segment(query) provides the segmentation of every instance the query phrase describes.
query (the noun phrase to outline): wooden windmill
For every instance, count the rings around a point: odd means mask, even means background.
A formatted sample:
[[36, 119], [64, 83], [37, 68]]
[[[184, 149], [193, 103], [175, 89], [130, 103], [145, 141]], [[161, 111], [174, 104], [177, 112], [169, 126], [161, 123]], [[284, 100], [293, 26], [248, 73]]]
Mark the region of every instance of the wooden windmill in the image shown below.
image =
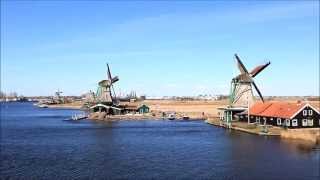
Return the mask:
[[59, 103], [57, 104], [61, 103], [64, 103], [64, 100], [62, 96], [61, 95], [63, 92], [58, 89], [55, 93], [55, 96], [53, 98], [54, 103]]
[[101, 80], [98, 84], [99, 86], [96, 94], [97, 96], [97, 100], [101, 103], [105, 104], [106, 105], [117, 105], [118, 103], [114, 89], [113, 84], [119, 80], [118, 76], [112, 77], [109, 65], [107, 63], [107, 79], [105, 80]]
[[266, 63], [267, 64], [260, 65], [255, 68], [250, 72], [248, 72], [248, 71], [236, 53], [235, 56], [237, 63], [238, 69], [240, 70], [240, 74], [232, 79], [231, 83], [230, 104], [231, 107], [248, 107], [248, 104], [253, 104], [253, 103], [255, 99], [253, 94], [252, 85], [257, 92], [262, 101], [264, 102], [263, 96], [262, 95], [256, 84], [253, 79], [256, 76], [268, 66], [270, 65], [270, 62]]

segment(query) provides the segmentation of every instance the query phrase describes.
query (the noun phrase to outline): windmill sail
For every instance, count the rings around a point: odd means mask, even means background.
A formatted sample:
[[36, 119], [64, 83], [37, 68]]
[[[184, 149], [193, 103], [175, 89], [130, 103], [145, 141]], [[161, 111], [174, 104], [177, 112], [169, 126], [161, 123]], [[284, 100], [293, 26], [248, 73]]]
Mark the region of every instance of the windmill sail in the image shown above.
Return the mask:
[[236, 53], [235, 55], [235, 59], [236, 57], [238, 67], [242, 75], [243, 74], [248, 74], [248, 71], [247, 70], [240, 59]]
[[107, 66], [107, 72], [108, 78], [111, 82], [112, 78], [111, 73], [108, 63]]
[[250, 73], [251, 77], [255, 77], [257, 75], [262, 71], [268, 66], [270, 65], [270, 62], [266, 63], [266, 64], [255, 67]]
[[237, 66], [240, 71], [240, 74], [234, 78], [233, 79], [232, 81], [230, 98], [231, 106], [236, 106], [247, 107], [248, 103], [253, 104], [252, 101], [254, 101], [254, 98], [252, 86], [253, 85], [255, 90], [256, 90], [261, 100], [264, 102], [264, 99], [261, 92], [260, 91], [253, 79], [256, 76], [261, 72], [268, 66], [270, 65], [270, 62], [267, 63], [263, 65], [258, 66], [255, 68], [249, 73], [247, 69], [244, 65], [241, 60], [237, 54], [235, 54], [235, 57], [237, 61]]
[[264, 101], [263, 97], [260, 91], [254, 81], [252, 81], [252, 83], [254, 86], [259, 95], [259, 96], [264, 103]]

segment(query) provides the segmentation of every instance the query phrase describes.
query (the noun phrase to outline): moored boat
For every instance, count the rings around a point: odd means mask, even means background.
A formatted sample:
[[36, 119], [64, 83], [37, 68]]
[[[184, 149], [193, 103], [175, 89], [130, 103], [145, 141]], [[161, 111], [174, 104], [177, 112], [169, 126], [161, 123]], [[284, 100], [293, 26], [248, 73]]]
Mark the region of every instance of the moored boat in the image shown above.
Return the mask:
[[168, 115], [168, 119], [170, 120], [174, 120], [176, 117], [174, 113], [172, 113]]
[[38, 104], [37, 106], [41, 108], [48, 108], [48, 105], [46, 104]]

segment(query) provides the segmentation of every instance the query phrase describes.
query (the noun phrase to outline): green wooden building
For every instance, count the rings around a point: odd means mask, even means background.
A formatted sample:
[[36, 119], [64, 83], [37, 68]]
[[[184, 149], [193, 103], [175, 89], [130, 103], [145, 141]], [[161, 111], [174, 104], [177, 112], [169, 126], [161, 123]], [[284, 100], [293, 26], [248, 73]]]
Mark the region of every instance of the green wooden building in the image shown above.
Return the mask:
[[138, 112], [141, 114], [149, 113], [150, 109], [147, 105], [143, 104], [138, 107]]

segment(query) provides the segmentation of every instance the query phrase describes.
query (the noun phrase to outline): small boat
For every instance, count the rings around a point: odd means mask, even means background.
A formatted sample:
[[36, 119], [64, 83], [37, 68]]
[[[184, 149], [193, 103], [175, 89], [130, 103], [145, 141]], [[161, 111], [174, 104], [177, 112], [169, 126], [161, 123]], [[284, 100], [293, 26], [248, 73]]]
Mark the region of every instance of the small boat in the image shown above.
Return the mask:
[[62, 121], [77, 121], [88, 118], [86, 115], [82, 114], [79, 115], [75, 114], [76, 115], [72, 115], [71, 118], [65, 119]]
[[44, 104], [38, 104], [38, 107], [43, 108], [48, 108], [48, 105]]
[[175, 119], [175, 115], [176, 114], [172, 113], [168, 115], [168, 119], [170, 120], [174, 120]]
[[182, 119], [185, 120], [189, 120], [191, 118], [188, 116], [183, 116]]
[[80, 114], [78, 115], [76, 114], [71, 117], [72, 120], [76, 120], [77, 121], [78, 120], [85, 119], [88, 117], [84, 114]]

